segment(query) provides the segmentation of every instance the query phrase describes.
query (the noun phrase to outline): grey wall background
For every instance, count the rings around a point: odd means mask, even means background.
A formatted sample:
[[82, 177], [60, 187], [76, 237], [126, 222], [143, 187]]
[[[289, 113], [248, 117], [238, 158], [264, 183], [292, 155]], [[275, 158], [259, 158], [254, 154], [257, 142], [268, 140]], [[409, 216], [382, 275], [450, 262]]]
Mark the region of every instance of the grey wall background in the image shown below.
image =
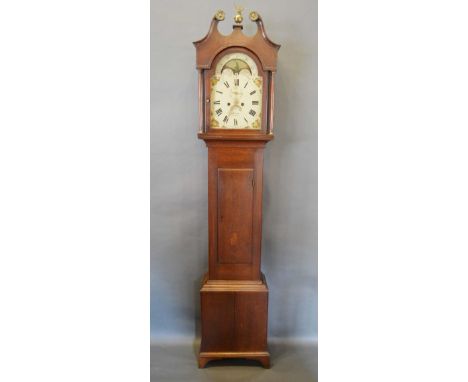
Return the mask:
[[[152, 0], [151, 6], [151, 341], [182, 338], [193, 339], [198, 328], [200, 279], [207, 269], [207, 150], [203, 141], [197, 140], [197, 73], [195, 69], [195, 50], [191, 42], [202, 38], [207, 32], [211, 18], [217, 9], [225, 10], [227, 19], [220, 24], [220, 31], [227, 34], [232, 30], [233, 2], [217, 0], [196, 1]], [[284, 339], [306, 338], [314, 340], [317, 336], [317, 0], [276, 0], [248, 1], [244, 0], [245, 16], [253, 9], [262, 15], [268, 35], [275, 42], [280, 44], [276, 89], [275, 138], [265, 150], [262, 264], [270, 288], [269, 317], [269, 336]], [[256, 26], [247, 19], [244, 23], [245, 34], [253, 34]]]

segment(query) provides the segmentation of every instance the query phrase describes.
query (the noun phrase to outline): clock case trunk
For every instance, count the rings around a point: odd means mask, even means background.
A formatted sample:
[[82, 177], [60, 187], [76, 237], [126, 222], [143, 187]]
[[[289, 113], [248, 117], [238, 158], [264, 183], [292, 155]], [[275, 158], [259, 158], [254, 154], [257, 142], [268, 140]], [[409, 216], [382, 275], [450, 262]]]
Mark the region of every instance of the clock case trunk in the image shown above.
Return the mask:
[[[279, 46], [267, 38], [260, 16], [255, 21], [259, 30], [253, 37], [242, 34], [242, 26], [236, 24], [230, 36], [221, 35], [217, 30], [218, 19], [214, 16], [207, 37], [194, 43], [197, 53], [197, 68], [199, 72], [199, 138], [204, 140], [208, 149], [208, 203], [209, 249], [208, 273], [203, 278], [200, 292], [201, 308], [201, 341], [199, 357], [199, 367], [203, 367], [211, 360], [227, 358], [244, 358], [258, 360], [265, 368], [270, 366], [270, 355], [267, 348], [268, 288], [265, 277], [261, 272], [262, 209], [263, 177], [263, 156], [266, 143], [273, 139], [274, 86], [277, 53]], [[210, 128], [210, 81], [217, 59], [230, 52], [244, 52], [254, 59], [263, 78], [262, 111], [262, 125], [260, 130], [231, 130]]]
[[208, 200], [209, 252], [208, 273], [205, 275], [200, 293], [201, 303], [201, 344], [198, 364], [202, 367], [210, 360], [224, 358], [245, 358], [258, 360], [265, 367], [269, 367], [269, 356], [267, 345], [268, 289], [265, 277], [261, 272], [262, 203], [263, 181], [263, 157], [266, 141], [236, 140], [217, 140], [205, 140], [208, 148]]

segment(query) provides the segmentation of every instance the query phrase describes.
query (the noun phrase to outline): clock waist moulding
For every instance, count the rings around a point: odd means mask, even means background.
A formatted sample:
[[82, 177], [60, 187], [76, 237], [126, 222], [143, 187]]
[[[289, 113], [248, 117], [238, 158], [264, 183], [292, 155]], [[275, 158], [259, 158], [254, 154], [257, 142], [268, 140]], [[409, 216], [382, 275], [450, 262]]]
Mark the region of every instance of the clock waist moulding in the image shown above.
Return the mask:
[[198, 360], [201, 368], [209, 361], [224, 358], [245, 358], [259, 361], [265, 368], [270, 366], [270, 356], [267, 346], [268, 289], [265, 277], [260, 269], [261, 257], [263, 172], [263, 153], [266, 143], [273, 139], [274, 90], [277, 55], [280, 46], [274, 43], [267, 37], [261, 17], [255, 12], [250, 13], [250, 19], [257, 24], [257, 33], [250, 37], [243, 33], [241, 9], [237, 9], [232, 33], [226, 36], [219, 33], [217, 26], [218, 22], [224, 20], [224, 11], [218, 11], [213, 18], [207, 36], [194, 43], [196, 50], [196, 65], [199, 75], [199, 138], [204, 140], [208, 149], [208, 204], [209, 250], [208, 271], [203, 280], [200, 292], [201, 308], [201, 342]]

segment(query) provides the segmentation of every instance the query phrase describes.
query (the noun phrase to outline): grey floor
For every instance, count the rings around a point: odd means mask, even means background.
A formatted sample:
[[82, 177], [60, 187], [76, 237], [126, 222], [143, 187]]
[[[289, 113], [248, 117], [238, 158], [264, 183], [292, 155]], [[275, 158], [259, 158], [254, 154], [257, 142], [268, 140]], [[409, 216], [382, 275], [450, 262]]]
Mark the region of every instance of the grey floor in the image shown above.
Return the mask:
[[278, 343], [270, 344], [269, 348], [271, 355], [271, 369], [263, 369], [256, 361], [238, 360], [223, 360], [210, 362], [205, 369], [198, 369], [196, 355], [198, 348], [198, 343], [151, 345], [151, 382], [164, 382], [168, 381], [179, 382], [200, 382], [204, 381], [217, 382], [242, 382], [246, 381], [265, 382], [313, 382], [317, 381], [317, 344], [284, 344]]

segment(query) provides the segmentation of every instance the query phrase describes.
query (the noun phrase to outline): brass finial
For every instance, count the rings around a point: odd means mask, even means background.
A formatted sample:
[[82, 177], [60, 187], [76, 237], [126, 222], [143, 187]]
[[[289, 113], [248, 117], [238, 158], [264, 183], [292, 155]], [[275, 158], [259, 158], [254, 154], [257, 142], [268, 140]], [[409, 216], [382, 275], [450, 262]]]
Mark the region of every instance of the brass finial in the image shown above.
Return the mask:
[[241, 6], [237, 6], [237, 4], [235, 7], [236, 11], [236, 15], [234, 16], [234, 20], [236, 24], [241, 24], [243, 20], [242, 11], [245, 9]]
[[253, 12], [250, 12], [249, 16], [252, 22], [253, 20], [254, 22], [258, 20], [259, 18], [259, 14], [255, 11], [251, 11]]
[[225, 18], [225, 14], [223, 10], [218, 10], [215, 15], [215, 19], [219, 21], [223, 21]]

